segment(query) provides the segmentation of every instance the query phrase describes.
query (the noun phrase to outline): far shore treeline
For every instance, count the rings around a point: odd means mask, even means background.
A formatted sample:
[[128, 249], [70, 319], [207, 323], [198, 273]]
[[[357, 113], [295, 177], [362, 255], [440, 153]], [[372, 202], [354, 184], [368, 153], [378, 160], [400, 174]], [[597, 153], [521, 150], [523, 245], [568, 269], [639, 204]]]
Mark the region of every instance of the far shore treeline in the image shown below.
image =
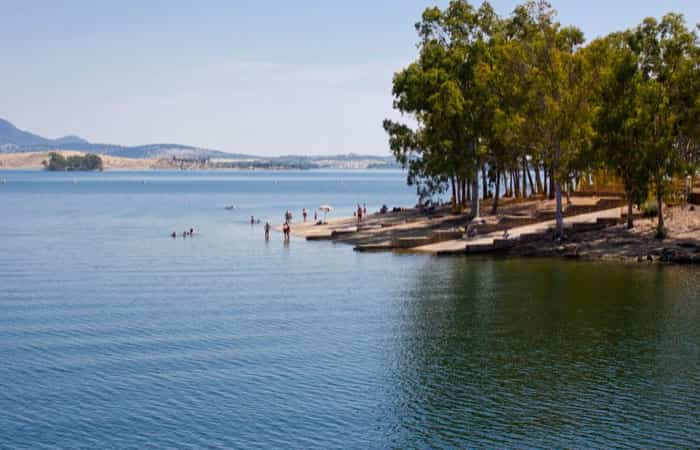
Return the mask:
[[50, 152], [48, 161], [44, 162], [46, 169], [50, 171], [103, 171], [103, 162], [100, 156], [90, 153], [82, 155], [72, 155], [65, 157], [61, 154], [56, 152]]
[[502, 183], [507, 195], [524, 196], [529, 192], [556, 198], [557, 236], [563, 232], [562, 191], [570, 192], [585, 176], [601, 172], [617, 177], [628, 199], [628, 227], [633, 227], [631, 208], [653, 195], [659, 210], [658, 235], [665, 235], [662, 204], [673, 180], [696, 174], [700, 150], [700, 49], [696, 27], [689, 27], [681, 14], [670, 13], [659, 19], [647, 18], [640, 24], [586, 43], [581, 29], [557, 23], [555, 10], [545, 1], [531, 1], [516, 7], [508, 17], [499, 17], [486, 1], [478, 8], [463, 0], [452, 0], [446, 8], [428, 7], [415, 27], [419, 38], [417, 59], [393, 77], [394, 108], [412, 118], [410, 124], [384, 120], [393, 154], [409, 170], [408, 183], [417, 185], [419, 195], [426, 197], [451, 189], [453, 206], [462, 209], [471, 202], [472, 215], [479, 215], [479, 197], [493, 197], [493, 212], [497, 210]]

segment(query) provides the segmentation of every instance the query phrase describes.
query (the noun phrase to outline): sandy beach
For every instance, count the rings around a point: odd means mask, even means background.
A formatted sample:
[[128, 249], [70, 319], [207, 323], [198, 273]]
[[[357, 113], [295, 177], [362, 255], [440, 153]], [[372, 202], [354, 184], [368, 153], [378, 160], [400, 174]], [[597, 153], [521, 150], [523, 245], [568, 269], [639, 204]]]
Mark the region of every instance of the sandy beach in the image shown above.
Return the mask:
[[[169, 159], [144, 159], [116, 157], [107, 155], [99, 154], [105, 170], [139, 170], [176, 168]], [[36, 152], [18, 153], [0, 154], [0, 169], [44, 169], [43, 163], [49, 159], [49, 151], [45, 152]], [[84, 155], [86, 152], [70, 151], [56, 151], [65, 157], [76, 155]]]
[[[668, 237], [663, 240], [655, 239], [656, 218], [635, 218], [635, 228], [626, 230], [624, 216], [626, 209], [621, 198], [595, 197], [573, 197], [565, 212], [566, 238], [556, 241], [553, 236], [554, 220], [552, 216], [554, 205], [551, 200], [505, 201], [497, 214], [486, 214], [475, 221], [470, 221], [468, 214], [453, 214], [446, 206], [429, 214], [415, 209], [407, 209], [399, 212], [371, 213], [359, 225], [354, 217], [333, 218], [321, 225], [310, 222], [292, 224], [291, 233], [310, 241], [327, 240], [353, 245], [356, 251], [393, 251], [428, 254], [442, 256], [495, 254], [501, 256], [532, 256], [644, 262], [700, 263], [700, 213], [695, 205], [669, 207], [664, 210]], [[475, 237], [464, 239], [464, 230], [471, 226], [478, 231]], [[490, 211], [486, 201], [481, 211]]]

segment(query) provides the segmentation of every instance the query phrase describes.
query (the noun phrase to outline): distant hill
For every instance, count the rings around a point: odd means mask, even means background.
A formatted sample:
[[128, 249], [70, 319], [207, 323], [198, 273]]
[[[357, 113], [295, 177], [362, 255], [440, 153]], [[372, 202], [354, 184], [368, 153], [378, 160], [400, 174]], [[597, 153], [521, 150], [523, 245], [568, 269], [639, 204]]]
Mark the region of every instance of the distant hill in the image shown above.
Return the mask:
[[51, 139], [47, 139], [29, 132], [17, 129], [13, 124], [0, 118], [0, 145], [8, 148], [13, 147], [18, 147], [38, 145], [48, 145], [52, 143]]
[[[70, 135], [56, 139], [50, 139], [21, 130], [8, 121], [0, 119], [0, 154], [58, 151], [73, 151], [98, 154], [122, 158], [145, 159], [164, 159], [179, 160], [178, 164], [187, 164], [187, 160], [212, 160], [210, 166], [221, 168], [275, 168], [308, 169], [318, 168], [331, 169], [373, 169], [400, 168], [392, 156], [361, 155], [360, 154], [304, 156], [295, 155], [274, 157], [262, 157], [244, 154], [233, 153], [177, 144], [155, 144], [136, 146], [124, 146], [109, 144], [92, 143], [78, 136]], [[223, 162], [217, 160], [228, 160]]]
[[114, 156], [133, 158], [168, 158], [173, 157], [181, 159], [201, 159], [212, 158], [235, 159], [248, 159], [256, 157], [249, 155], [237, 154], [177, 144], [154, 144], [138, 146], [122, 146], [110, 144], [91, 143], [78, 136], [71, 135], [55, 139], [48, 139], [19, 129], [7, 120], [0, 119], [0, 153], [17, 153], [53, 150], [72, 150], [97, 153]]

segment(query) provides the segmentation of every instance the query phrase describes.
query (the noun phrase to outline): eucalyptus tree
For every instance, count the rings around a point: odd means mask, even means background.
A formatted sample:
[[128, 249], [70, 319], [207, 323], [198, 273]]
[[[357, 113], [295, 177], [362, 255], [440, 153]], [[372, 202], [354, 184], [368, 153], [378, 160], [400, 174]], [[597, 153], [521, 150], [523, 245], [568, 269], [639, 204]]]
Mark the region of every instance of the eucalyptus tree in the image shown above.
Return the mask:
[[569, 183], [571, 170], [575, 161], [580, 161], [579, 154], [590, 145], [592, 135], [589, 84], [594, 81], [586, 72], [585, 60], [579, 51], [584, 41], [582, 32], [574, 27], [562, 27], [555, 19], [556, 13], [547, 1], [526, 2], [516, 10], [516, 16], [528, 22], [530, 31], [523, 41], [522, 62], [523, 76], [528, 82], [528, 95], [526, 115], [534, 126], [531, 136], [533, 146], [542, 149], [543, 158], [550, 169], [556, 202], [556, 236], [563, 236], [562, 184]]
[[[415, 27], [419, 37], [419, 54], [417, 60], [396, 74], [393, 81], [394, 108], [411, 116], [418, 125], [414, 128], [386, 120], [384, 125], [395, 153], [406, 161], [414, 160], [413, 166], [422, 169], [431, 168], [423, 175], [447, 177], [450, 181], [454, 201], [464, 207], [467, 199], [465, 184], [471, 182], [471, 215], [476, 218], [479, 214], [478, 176], [481, 165], [485, 163], [486, 157], [482, 143], [489, 118], [487, 103], [487, 91], [476, 75], [478, 65], [487, 57], [491, 35], [498, 22], [496, 14], [487, 2], [476, 8], [465, 0], [452, 0], [444, 10], [437, 7], [427, 8]], [[412, 135], [411, 145], [397, 145], [406, 142], [397, 132], [405, 135], [410, 130]]]
[[592, 158], [602, 166], [613, 171], [622, 182], [628, 206], [627, 227], [633, 229], [633, 205], [642, 203], [647, 198], [650, 179], [646, 156], [642, 144], [642, 139], [648, 130], [644, 115], [639, 113], [644, 109], [641, 104], [644, 81], [639, 65], [639, 57], [630, 46], [630, 32], [618, 32], [596, 40], [589, 44], [584, 51], [590, 69], [599, 79], [598, 85], [592, 87], [591, 94], [595, 109], [594, 127], [596, 134], [594, 141], [597, 158]]
[[691, 99], [697, 95], [692, 93], [692, 78], [697, 66], [697, 34], [687, 28], [682, 15], [669, 13], [659, 21], [653, 18], [647, 18], [630, 33], [630, 47], [638, 56], [643, 81], [639, 93], [639, 108], [645, 127], [642, 146], [652, 178], [659, 213], [658, 217], [657, 236], [662, 237], [666, 235], [663, 211], [663, 199], [666, 192], [666, 186], [672, 176], [684, 173], [684, 166], [687, 162], [683, 157], [684, 144], [688, 139], [692, 140], [694, 126], [687, 110], [689, 95]]

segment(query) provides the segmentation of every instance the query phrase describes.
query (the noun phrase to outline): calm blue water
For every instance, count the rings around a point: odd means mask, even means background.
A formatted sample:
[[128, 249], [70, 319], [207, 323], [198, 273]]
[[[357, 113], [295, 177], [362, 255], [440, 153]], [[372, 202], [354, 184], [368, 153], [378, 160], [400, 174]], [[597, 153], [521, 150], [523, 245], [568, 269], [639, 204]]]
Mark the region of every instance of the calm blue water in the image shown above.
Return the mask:
[[[336, 207], [335, 215], [348, 215], [359, 201], [372, 210], [381, 205], [410, 205], [416, 201], [401, 172], [111, 172], [99, 174], [63, 174], [36, 172], [0, 172], [0, 223], [0, 448], [309, 448], [598, 447], [695, 448], [700, 444], [700, 270], [684, 268], [651, 268], [534, 260], [445, 259], [387, 254], [355, 254], [349, 246], [293, 240], [286, 246], [276, 234], [265, 244], [262, 227], [248, 224], [251, 215], [280, 223], [283, 212], [328, 203]], [[171, 239], [168, 232], [193, 227], [199, 232], [193, 239]]]

